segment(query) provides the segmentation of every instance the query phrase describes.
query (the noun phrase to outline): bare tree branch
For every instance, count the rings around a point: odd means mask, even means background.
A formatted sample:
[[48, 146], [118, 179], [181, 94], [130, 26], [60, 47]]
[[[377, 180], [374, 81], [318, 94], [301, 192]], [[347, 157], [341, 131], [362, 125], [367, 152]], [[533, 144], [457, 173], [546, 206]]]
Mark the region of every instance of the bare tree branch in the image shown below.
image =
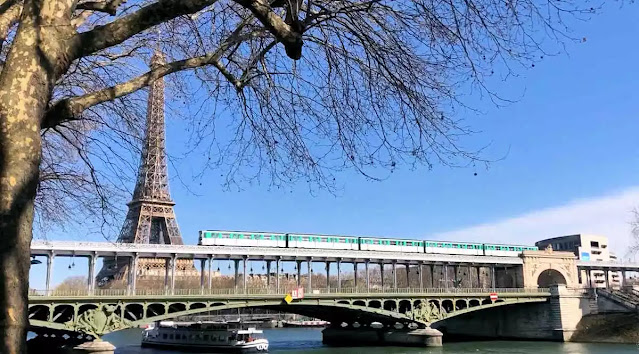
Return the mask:
[[76, 7], [76, 9], [81, 10], [88, 10], [102, 12], [106, 13], [112, 16], [116, 16], [117, 9], [127, 0], [105, 0], [103, 1], [90, 1], [79, 3]]
[[73, 44], [74, 52], [74, 58], [80, 58], [94, 53], [98, 51], [121, 43], [133, 36], [151, 27], [183, 15], [195, 13], [215, 3], [218, 0], [160, 0], [138, 10], [131, 14], [116, 20], [105, 25], [99, 26], [89, 31], [81, 33], [77, 35]]

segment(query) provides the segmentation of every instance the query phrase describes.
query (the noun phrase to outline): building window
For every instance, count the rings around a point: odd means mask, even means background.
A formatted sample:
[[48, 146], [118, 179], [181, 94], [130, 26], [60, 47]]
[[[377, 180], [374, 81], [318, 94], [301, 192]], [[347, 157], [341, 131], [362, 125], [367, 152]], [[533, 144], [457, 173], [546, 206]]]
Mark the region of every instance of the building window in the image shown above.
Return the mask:
[[591, 241], [590, 243], [591, 247], [593, 247], [598, 248], [599, 246], [599, 242], [597, 241]]

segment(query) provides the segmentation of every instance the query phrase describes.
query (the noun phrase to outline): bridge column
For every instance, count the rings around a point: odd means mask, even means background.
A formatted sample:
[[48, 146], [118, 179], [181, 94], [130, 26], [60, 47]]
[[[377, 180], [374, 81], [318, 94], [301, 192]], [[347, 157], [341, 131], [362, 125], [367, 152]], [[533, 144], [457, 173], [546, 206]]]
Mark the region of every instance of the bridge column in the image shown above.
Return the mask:
[[353, 263], [354, 273], [354, 287], [356, 290], [358, 286], [357, 277], [358, 263], [354, 261]]
[[247, 266], [248, 256], [244, 256], [243, 259], [243, 293], [246, 294], [247, 294]]
[[210, 254], [208, 257], [208, 285], [209, 293], [211, 293], [212, 287], [212, 264], [213, 258]]
[[276, 292], [279, 293], [280, 285], [280, 260], [281, 260], [279, 256], [276, 260]]
[[271, 269], [271, 260], [267, 260], [266, 262], [267, 280], [267, 289], [270, 290], [271, 280], [271, 275], [270, 277]]
[[238, 288], [239, 284], [239, 259], [234, 259], [234, 282], [235, 292], [237, 293]]
[[406, 269], [407, 287], [408, 288], [410, 288], [410, 263], [406, 263], [405, 265]]
[[206, 259], [200, 259], [200, 269], [201, 267], [200, 282], [201, 294], [204, 294], [205, 284], [205, 265]]
[[365, 260], [365, 268], [366, 286], [367, 292], [370, 292], [370, 284], [369, 267], [369, 260]]
[[380, 265], [381, 281], [382, 292], [383, 292], [384, 286], [384, 263], [382, 262], [380, 262]]
[[127, 279], [126, 291], [128, 296], [133, 294], [132, 285], [132, 280], [133, 276], [132, 273], [134, 272], [133, 267], [133, 256], [128, 259]]
[[137, 283], [137, 273], [138, 259], [138, 255], [139, 254], [135, 253], [131, 256], [130, 261], [129, 273], [130, 275], [130, 293], [134, 295], [135, 295], [136, 291]]
[[298, 287], [301, 286], [301, 265], [302, 261], [298, 260], [296, 260], [297, 279], [297, 285]]
[[490, 267], [491, 287], [494, 290], [496, 287], [495, 274], [495, 266], [493, 263]]
[[308, 292], [311, 293], [312, 293], [312, 258], [310, 258], [307, 260], [308, 284]]
[[95, 278], [96, 278], [95, 271], [96, 264], [97, 252], [93, 251], [89, 256], [88, 282], [87, 283], [88, 287], [88, 291], [89, 295], [93, 295], [95, 290], [95, 283], [96, 285]]
[[424, 287], [423, 278], [423, 262], [420, 262], [418, 268], [419, 281], [420, 291], [423, 291]]
[[341, 259], [338, 259], [337, 264], [337, 286], [338, 292], [341, 291]]
[[171, 258], [171, 295], [174, 295], [175, 291], [175, 277], [177, 262], [177, 254], [173, 254]]
[[167, 294], [168, 294], [169, 288], [169, 275], [171, 264], [171, 260], [170, 258], [166, 258], [165, 261], [165, 270], [164, 289], [164, 293]]
[[393, 288], [396, 289], [397, 289], [397, 278], [396, 265], [396, 261], [393, 261], [392, 264], [392, 270], [393, 284]]
[[328, 290], [329, 294], [330, 292], [330, 261], [326, 261], [326, 275], [327, 279], [326, 282], [326, 286]]
[[46, 283], [45, 287], [46, 291], [46, 295], [49, 295], [51, 280], [51, 274], [53, 270], [53, 269], [55, 254], [54, 252], [50, 252], [47, 256], [47, 262], [46, 279]]
[[609, 280], [609, 271], [606, 269], [604, 269], [605, 283], [605, 288], [610, 288], [611, 286]]
[[622, 274], [621, 281], [621, 285], [622, 287], [626, 285], [626, 270], [622, 270], [621, 272]]
[[440, 286], [439, 284], [435, 283], [435, 264], [430, 263], [430, 286], [434, 288], [439, 288]]
[[589, 268], [586, 268], [586, 276], [587, 286], [588, 288], [592, 287], [591, 274], [591, 272]]
[[[454, 289], [456, 286], [456, 284], [459, 279], [458, 280], [459, 265], [455, 264], [453, 264], [453, 279], [452, 284]], [[461, 286], [462, 281], [459, 281], [459, 285]]]
[[444, 286], [447, 290], [449, 288], [448, 269], [448, 264], [444, 264], [443, 266], [444, 272]]

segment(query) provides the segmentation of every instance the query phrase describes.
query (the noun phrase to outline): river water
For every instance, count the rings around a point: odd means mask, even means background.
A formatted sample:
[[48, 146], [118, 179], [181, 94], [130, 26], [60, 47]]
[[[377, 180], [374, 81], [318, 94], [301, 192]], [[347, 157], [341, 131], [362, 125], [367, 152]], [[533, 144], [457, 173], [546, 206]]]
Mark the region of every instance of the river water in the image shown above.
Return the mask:
[[[553, 342], [495, 341], [455, 343], [444, 343], [443, 348], [361, 347], [346, 348], [342, 347], [327, 347], [322, 344], [321, 329], [288, 328], [280, 329], [265, 329], [264, 333], [270, 342], [269, 353], [341, 354], [415, 354], [419, 353], [430, 354], [530, 354], [639, 354], [639, 345], [615, 344], [557, 343]], [[174, 354], [182, 352], [144, 348], [140, 348], [141, 329], [131, 329], [110, 334], [103, 338], [117, 347], [116, 354]]]

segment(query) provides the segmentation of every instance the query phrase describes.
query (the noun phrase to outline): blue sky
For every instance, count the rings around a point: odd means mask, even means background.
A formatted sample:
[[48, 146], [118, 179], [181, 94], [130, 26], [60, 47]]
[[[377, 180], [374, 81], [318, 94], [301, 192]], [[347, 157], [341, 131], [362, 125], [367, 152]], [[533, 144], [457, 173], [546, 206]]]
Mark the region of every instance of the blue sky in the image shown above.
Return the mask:
[[[201, 183], [189, 183], [191, 160], [179, 160], [171, 167], [172, 191], [179, 223], [185, 243], [196, 243], [198, 229], [222, 229], [364, 235], [415, 238], [451, 238], [476, 241], [487, 240], [508, 243], [532, 243], [536, 240], [566, 233], [595, 233], [610, 236], [612, 248], [622, 255], [629, 241], [630, 210], [639, 204], [639, 89], [639, 6], [612, 3], [590, 21], [573, 26], [575, 37], [586, 37], [586, 42], [568, 45], [566, 54], [548, 57], [531, 69], [519, 71], [520, 76], [495, 87], [500, 93], [519, 100], [505, 107], [498, 107], [473, 97], [468, 99], [484, 113], [478, 115], [470, 113], [464, 117], [473, 129], [483, 131], [468, 142], [475, 144], [491, 143], [485, 158], [503, 158], [488, 167], [452, 168], [437, 166], [429, 172], [426, 168], [412, 170], [403, 165], [384, 182], [372, 182], [352, 171], [337, 174], [340, 191], [335, 195], [320, 190], [311, 194], [307, 185], [296, 185], [285, 191], [269, 189], [267, 185], [242, 185], [242, 190], [223, 190], [218, 174], [213, 173]], [[168, 116], [170, 129], [167, 135], [168, 149], [179, 154], [185, 135], [177, 123]], [[86, 239], [83, 235], [49, 234], [48, 239]], [[178, 172], [190, 191], [175, 179]]]
[[[639, 102], [636, 85], [639, 80], [639, 52], [634, 44], [639, 33], [638, 6], [627, 6], [623, 8], [605, 8], [603, 14], [575, 27], [575, 36], [587, 38], [586, 42], [568, 46], [568, 54], [546, 58], [533, 69], [522, 71], [519, 77], [498, 88], [499, 92], [519, 101], [500, 109], [487, 102], [476, 102], [484, 113], [480, 115], [469, 114], [466, 118], [473, 128], [483, 132], [472, 138], [472, 143], [491, 143], [487, 158], [507, 157], [491, 164], [488, 170], [483, 167], [460, 169], [437, 166], [431, 172], [424, 168], [412, 172], [406, 165], [384, 182], [371, 182], [351, 171], [337, 176], [342, 189], [335, 196], [323, 191], [311, 196], [306, 185], [298, 185], [287, 191], [272, 191], [265, 185], [243, 185], [243, 191], [223, 191], [214, 173], [202, 186], [189, 186], [202, 196], [190, 195], [178, 182], [171, 185], [180, 224], [186, 242], [195, 243], [198, 229], [209, 228], [287, 231], [404, 237], [422, 237], [514, 216], [567, 203], [576, 199], [605, 196], [639, 184], [635, 177], [639, 175], [639, 145], [637, 141]], [[186, 169], [190, 161], [177, 162], [177, 167]], [[169, 149], [180, 147], [170, 143], [173, 137], [169, 134]]]

